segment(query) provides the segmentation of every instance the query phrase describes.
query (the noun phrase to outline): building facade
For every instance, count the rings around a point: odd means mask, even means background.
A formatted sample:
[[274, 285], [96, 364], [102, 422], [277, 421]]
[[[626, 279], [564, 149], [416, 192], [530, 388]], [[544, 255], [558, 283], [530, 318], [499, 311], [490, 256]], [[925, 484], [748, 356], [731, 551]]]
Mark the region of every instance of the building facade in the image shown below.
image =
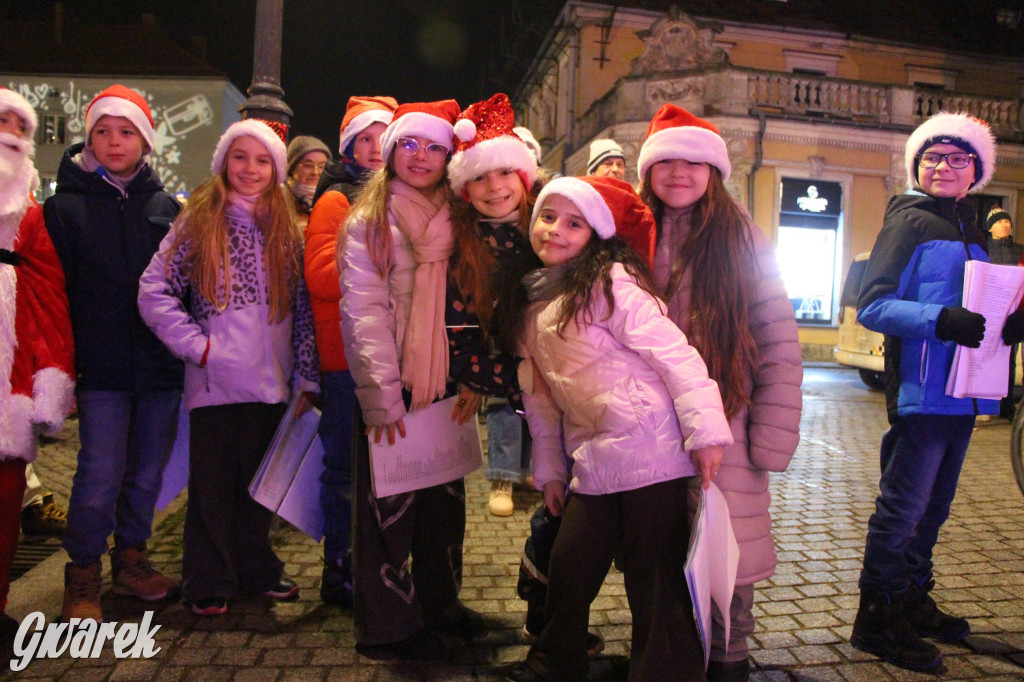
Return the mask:
[[[798, 4], [764, 0], [765, 11], [752, 18], [748, 2], [687, 3], [701, 10], [649, 9], [660, 2], [603, 4], [569, 0], [560, 14], [514, 96], [518, 122], [530, 128], [545, 149], [544, 166], [569, 174], [584, 174], [591, 139], [615, 138], [627, 154], [628, 179], [637, 184], [636, 160], [652, 115], [669, 101], [715, 123], [726, 140], [734, 170], [727, 186], [735, 198], [747, 206], [758, 225], [772, 238], [798, 321], [806, 359], [829, 359], [836, 340], [842, 278], [854, 256], [870, 249], [879, 230], [888, 198], [905, 190], [904, 141], [923, 119], [941, 110], [966, 111], [989, 122], [1000, 143], [995, 179], [975, 201], [981, 214], [998, 204], [1017, 218], [1018, 242], [1022, 237], [1024, 177], [1024, 54], [1019, 4], [993, 5], [994, 30], [1012, 49], [959, 49], [937, 29], [912, 43], [883, 34], [859, 33], [816, 17], [812, 22], [793, 14]], [[844, 19], [853, 24], [855, 9], [846, 6]], [[863, 1], [864, 12], [878, 11], [869, 0]]]

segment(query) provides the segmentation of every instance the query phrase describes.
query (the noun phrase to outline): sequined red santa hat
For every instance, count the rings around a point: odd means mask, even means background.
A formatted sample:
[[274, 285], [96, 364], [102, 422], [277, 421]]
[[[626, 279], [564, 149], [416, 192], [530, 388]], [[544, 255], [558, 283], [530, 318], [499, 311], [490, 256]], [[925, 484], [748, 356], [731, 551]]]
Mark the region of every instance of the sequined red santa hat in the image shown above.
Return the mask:
[[0, 112], [5, 111], [10, 111], [16, 114], [23, 120], [26, 128], [25, 138], [32, 138], [37, 127], [37, 117], [34, 109], [28, 101], [18, 93], [0, 85]]
[[399, 138], [406, 137], [421, 137], [436, 143], [444, 144], [451, 149], [454, 135], [453, 126], [459, 114], [459, 105], [454, 99], [431, 102], [411, 103], [401, 104], [396, 108], [393, 119], [381, 137], [381, 155], [384, 160], [389, 159]]
[[85, 113], [85, 129], [86, 147], [91, 146], [90, 138], [93, 127], [103, 116], [123, 117], [129, 120], [136, 128], [147, 144], [146, 154], [154, 150], [154, 123], [151, 111], [144, 97], [137, 92], [123, 85], [115, 84], [97, 94], [90, 103]]
[[639, 177], [643, 180], [648, 170], [656, 162], [671, 159], [684, 159], [691, 162], [707, 163], [715, 167], [721, 172], [723, 181], [730, 177], [731, 166], [725, 141], [715, 125], [674, 104], [665, 104], [656, 112], [649, 126], [646, 138], [641, 148], [638, 160]]
[[652, 266], [653, 263], [656, 233], [655, 221], [650, 210], [629, 183], [609, 176], [563, 177], [548, 182], [538, 195], [531, 219], [531, 225], [536, 221], [546, 198], [552, 195], [562, 196], [573, 202], [593, 230], [604, 240], [615, 236], [621, 238]]
[[343, 119], [340, 127], [339, 140], [339, 154], [346, 155], [346, 149], [354, 140], [358, 134], [374, 123], [390, 124], [399, 103], [391, 96], [352, 96], [348, 101]]
[[526, 188], [533, 187], [537, 173], [537, 162], [529, 146], [513, 131], [514, 115], [508, 96], [500, 92], [487, 100], [475, 103], [462, 112], [455, 124], [456, 147], [448, 169], [449, 181], [454, 192], [460, 194], [467, 183], [475, 177], [495, 169], [512, 168], [520, 175]]
[[989, 126], [986, 122], [965, 113], [940, 112], [926, 120], [909, 136], [905, 149], [905, 163], [909, 188], [920, 187], [917, 173], [920, 155], [929, 147], [935, 144], [951, 144], [969, 153], [975, 154], [975, 178], [969, 192], [976, 192], [982, 189], [991, 179], [994, 173], [996, 158], [996, 142]]
[[286, 146], [278, 134], [267, 122], [260, 119], [244, 119], [234, 123], [223, 133], [216, 146], [211, 164], [211, 172], [216, 175], [222, 172], [225, 166], [225, 157], [233, 141], [238, 138], [247, 135], [256, 139], [266, 147], [274, 162], [275, 174], [274, 183], [279, 184], [287, 180], [287, 159]]

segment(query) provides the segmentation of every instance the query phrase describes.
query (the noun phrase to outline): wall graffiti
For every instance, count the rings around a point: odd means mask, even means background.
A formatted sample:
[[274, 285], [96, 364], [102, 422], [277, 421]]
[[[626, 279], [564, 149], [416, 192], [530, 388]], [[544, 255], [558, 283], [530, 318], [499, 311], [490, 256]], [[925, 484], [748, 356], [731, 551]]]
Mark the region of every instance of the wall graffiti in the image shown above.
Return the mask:
[[[197, 94], [169, 103], [142, 88], [132, 88], [145, 98], [152, 112], [154, 121], [154, 148], [150, 156], [150, 163], [169, 192], [180, 192], [188, 189], [188, 182], [180, 171], [182, 151], [181, 144], [193, 130], [214, 124], [214, 111], [206, 96]], [[36, 110], [38, 115], [55, 114], [66, 116], [67, 146], [84, 140], [86, 108], [100, 87], [94, 92], [83, 90], [73, 79], [54, 83], [25, 83], [9, 82], [6, 87], [21, 94]]]

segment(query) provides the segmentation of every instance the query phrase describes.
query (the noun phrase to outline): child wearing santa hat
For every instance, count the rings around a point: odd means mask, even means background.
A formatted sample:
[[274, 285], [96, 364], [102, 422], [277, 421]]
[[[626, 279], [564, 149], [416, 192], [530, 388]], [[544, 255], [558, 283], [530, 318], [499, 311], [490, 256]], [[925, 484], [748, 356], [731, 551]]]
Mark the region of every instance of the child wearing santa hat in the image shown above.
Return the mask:
[[324, 517], [324, 562], [320, 592], [323, 601], [350, 607], [352, 603], [351, 546], [351, 445], [355, 403], [355, 386], [345, 355], [341, 336], [339, 303], [341, 296], [337, 263], [337, 242], [351, 203], [373, 172], [385, 166], [380, 154], [380, 137], [392, 117], [398, 102], [388, 96], [354, 96], [349, 99], [340, 130], [340, 160], [328, 163], [318, 185], [313, 211], [306, 229], [305, 275], [311, 298], [322, 377], [322, 403], [318, 434], [324, 447], [324, 471], [321, 476], [320, 502]]
[[26, 483], [26, 465], [37, 458], [37, 433], [58, 434], [70, 409], [74, 387], [73, 342], [63, 271], [43, 222], [42, 210], [30, 194], [39, 182], [32, 161], [37, 120], [34, 109], [20, 94], [0, 86], [0, 654], [8, 651], [19, 625], [5, 611], [10, 584], [10, 573], [18, 543], [22, 498]]
[[773, 575], [776, 562], [769, 512], [768, 472], [786, 469], [799, 439], [802, 368], [795, 316], [781, 279], [771, 243], [724, 187], [732, 169], [726, 143], [715, 125], [676, 105], [666, 104], [654, 115], [639, 155], [640, 195], [651, 208], [659, 228], [654, 273], [658, 292], [668, 304], [668, 315], [692, 341], [719, 387], [733, 434], [733, 444], [726, 448], [716, 483], [725, 496], [741, 554], [730, 612], [729, 641], [725, 640], [726, 628], [716, 610], [713, 619], [708, 680], [745, 680], [749, 675], [747, 638], [753, 631], [753, 583]]
[[185, 404], [190, 420], [190, 470], [182, 568], [184, 597], [196, 615], [222, 615], [235, 593], [258, 594], [275, 599], [297, 598], [299, 586], [284, 574], [284, 565], [272, 549], [269, 533], [273, 513], [252, 499], [247, 490], [293, 394], [307, 394], [300, 406], [309, 409], [318, 389], [319, 373], [309, 301], [302, 277], [303, 239], [281, 179], [286, 177], [286, 147], [275, 131], [261, 120], [249, 119], [233, 123], [218, 141], [211, 165], [212, 176], [192, 193], [189, 203], [141, 277], [138, 306], [145, 321], [174, 354], [186, 361]]
[[375, 497], [370, 482], [369, 438], [401, 444], [404, 438], [423, 438], [423, 434], [407, 433], [403, 419], [410, 410], [421, 410], [438, 399], [459, 392], [460, 401], [452, 418], [461, 422], [474, 417], [480, 399], [470, 389], [448, 386], [449, 361], [445, 306], [448, 261], [454, 246], [445, 173], [453, 143], [453, 125], [460, 109], [454, 100], [400, 105], [381, 139], [381, 155], [387, 165], [369, 180], [349, 216], [339, 248], [342, 336], [359, 403], [355, 432], [368, 435], [357, 439], [353, 454], [353, 536], [354, 622], [357, 645], [362, 653], [384, 653], [406, 659], [425, 660], [443, 657], [447, 650], [441, 631], [469, 638], [484, 633], [484, 619], [459, 601], [465, 516], [465, 485], [462, 479], [386, 497]]
[[[723, 447], [733, 443], [719, 393], [698, 353], [666, 315], [654, 291], [648, 267], [655, 226], [649, 210], [627, 183], [612, 177], [555, 178], [538, 194], [529, 240], [543, 267], [529, 273], [518, 288], [512, 309], [523, 359], [519, 372], [527, 416], [534, 439], [534, 478], [550, 513], [563, 519], [552, 550], [546, 609], [549, 621], [512, 680], [583, 680], [587, 673], [586, 639], [590, 602], [595, 598], [614, 557], [621, 553], [633, 623], [629, 680], [704, 679], [703, 656], [683, 571], [688, 547], [687, 501], [690, 477], [698, 476], [706, 489], [718, 469]], [[574, 493], [566, 503], [566, 485]]]
[[987, 261], [984, 232], [978, 228], [967, 193], [980, 191], [995, 174], [996, 143], [988, 124], [965, 113], [942, 112], [927, 119], [908, 138], [904, 152], [909, 191], [890, 199], [880, 231], [865, 270], [856, 317], [867, 328], [886, 334], [886, 388], [890, 428], [882, 438], [880, 491], [870, 518], [860, 580], [860, 601], [850, 640], [852, 646], [875, 654], [901, 667], [917, 670], [935, 669], [942, 661], [940, 649], [926, 639], [961, 641], [971, 633], [967, 619], [943, 612], [930, 594], [935, 585], [932, 554], [941, 526], [947, 519], [977, 415], [996, 414], [999, 401], [947, 395], [946, 385], [956, 345], [979, 348], [987, 327], [999, 329], [1007, 346], [1024, 340], [1024, 311], [1017, 311], [1004, 320], [990, 318], [961, 307], [966, 261]]
[[114, 85], [96, 95], [85, 112], [85, 141], [67, 149], [58, 170], [56, 193], [45, 202], [45, 222], [64, 269], [74, 332], [77, 379], [77, 402], [81, 447], [73, 483], [63, 544], [68, 553], [62, 618], [100, 618], [101, 558], [107, 550], [107, 537], [113, 532], [115, 545], [111, 553], [114, 590], [151, 602], [175, 594], [178, 585], [155, 570], [145, 554], [163, 466], [174, 439], [182, 380], [182, 367], [143, 323], [136, 305], [139, 278], [181, 207], [167, 192], [145, 156], [153, 151], [153, 118], [144, 96], [122, 85]]
[[536, 264], [527, 236], [538, 171], [536, 159], [530, 147], [513, 131], [514, 114], [507, 95], [499, 93], [487, 100], [475, 103], [462, 112], [455, 125], [456, 146], [448, 171], [450, 185], [457, 198], [453, 204], [453, 223], [457, 244], [451, 265], [456, 285], [480, 321], [451, 335], [453, 343], [452, 367], [466, 366], [466, 384], [489, 397], [487, 409], [488, 449], [487, 477], [492, 483], [488, 509], [495, 516], [510, 516], [514, 513], [513, 484], [523, 483], [530, 474], [529, 435], [516, 408], [521, 407], [515, 375], [514, 342], [507, 343], [501, 355], [487, 353], [489, 339], [499, 342], [502, 312], [493, 309], [497, 294]]

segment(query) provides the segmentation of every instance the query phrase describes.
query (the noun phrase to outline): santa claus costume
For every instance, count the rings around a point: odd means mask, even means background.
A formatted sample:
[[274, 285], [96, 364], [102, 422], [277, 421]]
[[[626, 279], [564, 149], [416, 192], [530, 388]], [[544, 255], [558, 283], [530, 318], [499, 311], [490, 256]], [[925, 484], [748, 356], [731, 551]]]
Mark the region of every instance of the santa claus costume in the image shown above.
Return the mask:
[[73, 394], [73, 348], [68, 305], [61, 266], [44, 225], [41, 208], [30, 195], [39, 182], [32, 160], [36, 117], [33, 109], [23, 97], [8, 89], [0, 87], [0, 613], [6, 606], [10, 582], [10, 570], [17, 546], [26, 463], [34, 461], [37, 453], [37, 432], [57, 435], [70, 408]]

